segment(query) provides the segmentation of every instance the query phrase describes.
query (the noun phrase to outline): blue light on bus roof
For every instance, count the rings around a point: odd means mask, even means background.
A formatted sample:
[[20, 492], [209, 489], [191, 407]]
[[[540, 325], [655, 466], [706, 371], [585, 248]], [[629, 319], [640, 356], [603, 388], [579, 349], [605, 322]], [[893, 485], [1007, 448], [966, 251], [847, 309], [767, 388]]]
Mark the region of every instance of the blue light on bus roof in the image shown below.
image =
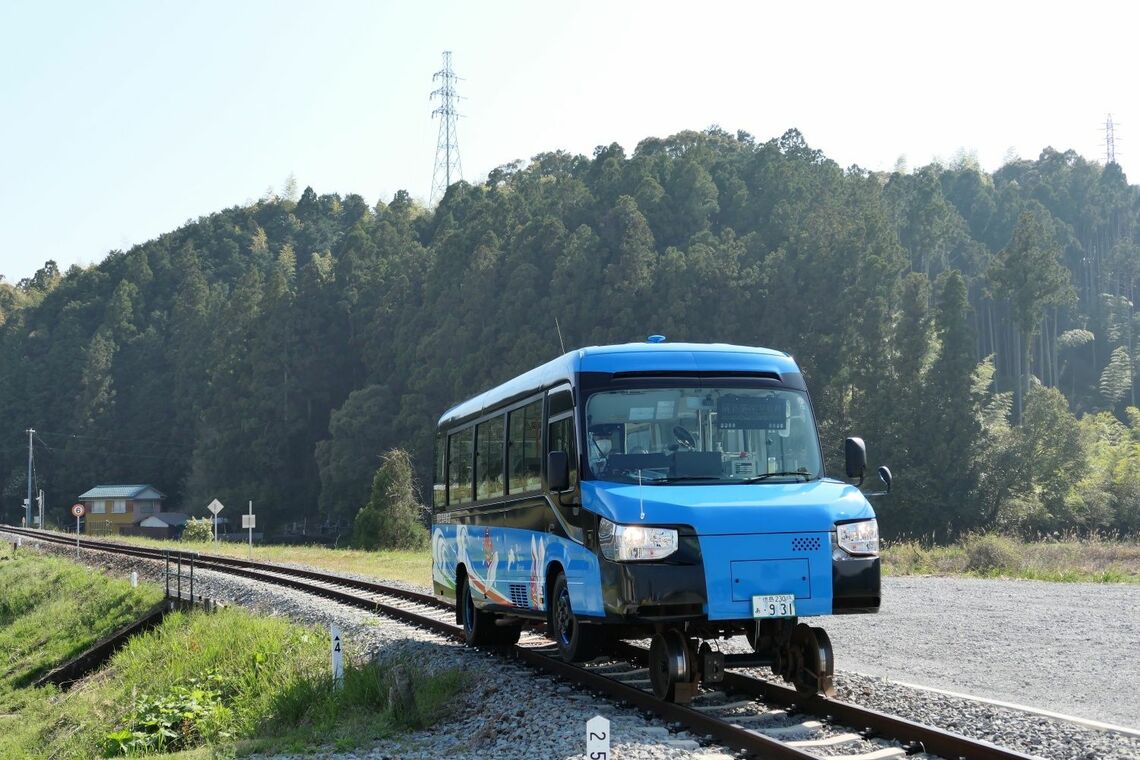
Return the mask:
[[653, 334], [655, 335], [650, 335], [647, 339], [649, 343], [662, 343], [666, 341], [666, 336], [658, 334]]

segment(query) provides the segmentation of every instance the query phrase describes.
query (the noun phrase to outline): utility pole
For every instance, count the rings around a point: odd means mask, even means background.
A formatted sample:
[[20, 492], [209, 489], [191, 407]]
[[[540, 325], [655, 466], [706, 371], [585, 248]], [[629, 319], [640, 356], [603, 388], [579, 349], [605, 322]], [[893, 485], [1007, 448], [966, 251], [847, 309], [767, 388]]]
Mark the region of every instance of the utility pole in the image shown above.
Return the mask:
[[452, 181], [462, 179], [462, 171], [458, 145], [456, 124], [459, 114], [455, 103], [460, 98], [455, 89], [455, 84], [460, 78], [456, 76], [451, 67], [451, 51], [443, 51], [443, 68], [433, 75], [433, 82], [439, 80], [442, 85], [431, 93], [431, 98], [439, 98], [440, 106], [432, 111], [432, 117], [440, 116], [441, 120], [433, 178], [431, 195], [429, 204], [442, 199]]
[[28, 460], [27, 483], [27, 500], [25, 504], [25, 527], [31, 528], [32, 520], [33, 472], [33, 437], [35, 433], [34, 429], [29, 428], [26, 431], [28, 435]]

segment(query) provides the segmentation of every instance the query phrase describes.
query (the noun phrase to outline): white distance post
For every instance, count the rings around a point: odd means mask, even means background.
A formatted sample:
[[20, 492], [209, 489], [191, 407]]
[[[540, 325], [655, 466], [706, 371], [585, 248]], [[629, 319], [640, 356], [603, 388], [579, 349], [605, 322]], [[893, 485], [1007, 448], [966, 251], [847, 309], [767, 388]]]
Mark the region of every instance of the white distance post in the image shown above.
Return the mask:
[[334, 689], [342, 688], [343, 683], [343, 656], [341, 636], [339, 628], [334, 624], [330, 624], [331, 652], [331, 663]]
[[586, 756], [592, 760], [610, 760], [610, 721], [600, 715], [596, 715], [587, 722]]

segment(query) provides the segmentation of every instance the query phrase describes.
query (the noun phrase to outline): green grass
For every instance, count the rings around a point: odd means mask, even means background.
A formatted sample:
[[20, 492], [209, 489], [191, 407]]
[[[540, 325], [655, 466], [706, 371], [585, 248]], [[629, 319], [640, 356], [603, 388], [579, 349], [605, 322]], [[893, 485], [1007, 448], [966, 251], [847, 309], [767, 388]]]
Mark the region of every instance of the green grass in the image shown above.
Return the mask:
[[995, 534], [973, 534], [950, 546], [929, 546], [913, 539], [885, 543], [882, 552], [884, 573], [890, 575], [965, 575], [981, 577], [1004, 577], [1063, 582], [1140, 583], [1140, 542], [1096, 537], [1068, 537], [1057, 540], [1032, 542]]
[[[332, 572], [352, 573], [382, 579], [394, 579], [431, 587], [431, 555], [428, 549], [412, 551], [400, 550], [367, 551], [343, 548], [331, 548], [322, 546], [260, 545], [254, 544], [253, 555], [254, 560], [303, 565], [325, 569]], [[106, 540], [163, 549], [174, 549], [246, 558], [250, 552], [247, 544], [228, 542], [184, 542], [132, 537], [114, 536]]]
[[[1140, 583], [1140, 541], [1092, 537], [1066, 537], [1059, 540], [1032, 542], [991, 534], [976, 534], [950, 546], [934, 546], [915, 540], [886, 541], [882, 551], [884, 573], [888, 575], [968, 575], [980, 577], [1009, 577], [1064, 582], [1117, 582]], [[367, 551], [311, 546], [254, 545], [254, 559], [308, 566], [384, 579], [397, 579], [427, 587], [431, 585], [429, 551]], [[116, 541], [159, 548], [172, 548], [242, 557], [248, 556], [248, 545], [223, 542], [184, 543], [134, 537], [116, 537]]]
[[[143, 585], [133, 590], [128, 582], [114, 579], [75, 564], [24, 552], [13, 558], [0, 560], [0, 694], [30, 683], [53, 667], [80, 653], [115, 630], [135, 620], [162, 599], [159, 588]], [[3, 699], [0, 695], [0, 712], [3, 712]]]
[[[155, 630], [135, 637], [99, 671], [67, 691], [28, 688], [17, 678], [0, 681], [0, 758], [71, 758], [118, 756], [125, 747], [131, 754], [188, 748], [187, 757], [227, 757], [252, 752], [304, 752], [322, 748], [348, 749], [434, 723], [465, 683], [466, 675], [455, 669], [426, 674], [421, 663], [356, 663], [351, 639], [346, 639], [346, 669], [343, 689], [334, 690], [329, 672], [327, 630], [296, 625], [279, 618], [260, 618], [235, 607], [212, 613], [173, 613]], [[37, 620], [47, 640], [65, 639], [76, 630], [73, 622], [57, 625], [46, 611], [59, 612], [56, 602], [42, 596], [35, 601], [6, 582], [0, 586], [0, 609], [7, 611], [0, 625], [1, 643], [14, 641], [13, 630], [27, 632], [25, 620]], [[82, 589], [94, 602], [82, 604], [91, 619], [113, 620], [119, 582], [85, 570], [78, 570], [96, 580]], [[38, 577], [71, 576], [60, 560], [31, 557], [14, 562], [0, 561], [0, 579]], [[414, 673], [414, 709], [397, 711], [388, 704], [389, 689], [398, 666]], [[45, 666], [38, 648], [24, 647], [13, 657], [15, 674], [27, 673]], [[143, 589], [140, 604], [158, 592]]]

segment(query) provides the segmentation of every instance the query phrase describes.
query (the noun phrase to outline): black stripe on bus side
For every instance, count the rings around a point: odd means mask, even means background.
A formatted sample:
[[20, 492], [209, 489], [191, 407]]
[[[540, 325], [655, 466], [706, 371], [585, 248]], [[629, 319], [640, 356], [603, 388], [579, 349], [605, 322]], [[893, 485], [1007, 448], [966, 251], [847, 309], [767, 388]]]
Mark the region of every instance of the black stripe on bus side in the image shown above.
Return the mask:
[[553, 507], [543, 495], [537, 495], [516, 501], [465, 509], [454, 510], [436, 515], [436, 523], [461, 524], [473, 526], [511, 528], [552, 534], [562, 537], [569, 537]]

